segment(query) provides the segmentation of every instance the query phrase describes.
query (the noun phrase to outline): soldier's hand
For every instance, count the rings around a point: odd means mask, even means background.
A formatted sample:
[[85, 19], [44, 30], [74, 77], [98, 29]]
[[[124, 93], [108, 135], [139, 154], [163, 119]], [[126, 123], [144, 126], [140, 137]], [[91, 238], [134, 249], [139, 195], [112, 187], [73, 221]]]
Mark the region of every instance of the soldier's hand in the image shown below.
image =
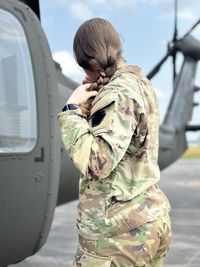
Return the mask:
[[77, 87], [70, 96], [66, 103], [68, 104], [71, 103], [76, 104], [78, 105], [83, 104], [87, 102], [89, 98], [94, 97], [98, 94], [98, 92], [93, 90], [94, 91], [89, 91], [88, 89], [90, 88], [91, 84], [92, 83], [86, 83]]

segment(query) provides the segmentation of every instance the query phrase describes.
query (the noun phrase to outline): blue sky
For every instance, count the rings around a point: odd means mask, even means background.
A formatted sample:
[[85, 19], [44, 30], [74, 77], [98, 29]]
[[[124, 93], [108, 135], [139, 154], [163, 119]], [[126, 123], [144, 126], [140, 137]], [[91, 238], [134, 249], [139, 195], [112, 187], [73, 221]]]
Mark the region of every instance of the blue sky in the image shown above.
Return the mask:
[[[47, 37], [54, 59], [60, 63], [63, 69], [64, 74], [80, 83], [85, 75], [76, 63], [73, 57], [72, 45], [75, 33], [81, 23], [87, 19], [94, 17], [102, 17], [110, 21], [115, 27], [120, 34], [123, 40], [124, 51], [123, 55], [128, 64], [138, 65], [141, 66], [143, 74], [147, 74], [156, 63], [166, 54], [167, 42], [171, 40], [173, 35], [174, 19], [174, 0], [77, 0], [40, 0], [41, 18], [42, 25]], [[170, 57], [159, 73], [152, 81], [157, 93], [160, 105], [161, 119], [162, 120], [166, 110], [172, 91], [172, 68], [171, 59]], [[200, 17], [200, 0], [179, 0], [178, 5], [178, 36], [181, 37]], [[191, 123], [196, 123], [200, 124], [200, 107], [196, 107], [194, 111]], [[200, 86], [200, 63], [196, 75], [196, 83]], [[200, 25], [194, 33], [195, 37], [200, 40]], [[196, 139], [200, 134], [188, 134], [189, 139]], [[195, 95], [195, 102], [200, 102], [200, 92]], [[180, 67], [182, 60], [182, 55], [178, 56], [178, 64]]]

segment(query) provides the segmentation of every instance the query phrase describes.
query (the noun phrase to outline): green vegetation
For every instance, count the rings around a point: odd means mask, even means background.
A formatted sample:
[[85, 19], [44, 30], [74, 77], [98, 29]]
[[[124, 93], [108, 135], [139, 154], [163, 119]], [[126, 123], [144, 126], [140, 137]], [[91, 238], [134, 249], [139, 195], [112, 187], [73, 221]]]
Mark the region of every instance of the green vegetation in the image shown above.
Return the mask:
[[189, 147], [186, 151], [182, 156], [181, 158], [185, 159], [189, 159], [200, 158], [200, 147]]

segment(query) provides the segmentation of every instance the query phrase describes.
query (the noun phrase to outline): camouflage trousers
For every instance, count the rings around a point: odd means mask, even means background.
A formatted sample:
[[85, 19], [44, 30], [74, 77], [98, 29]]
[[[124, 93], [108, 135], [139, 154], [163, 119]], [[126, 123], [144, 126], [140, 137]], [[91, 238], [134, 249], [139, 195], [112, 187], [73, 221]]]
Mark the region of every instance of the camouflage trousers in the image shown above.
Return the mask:
[[73, 263], [73, 267], [162, 267], [164, 258], [169, 248], [171, 240], [171, 227], [169, 215], [168, 214], [161, 219], [151, 222], [149, 222], [143, 225], [128, 232], [124, 233], [120, 235], [109, 237], [96, 240], [89, 240], [79, 236], [79, 245]]

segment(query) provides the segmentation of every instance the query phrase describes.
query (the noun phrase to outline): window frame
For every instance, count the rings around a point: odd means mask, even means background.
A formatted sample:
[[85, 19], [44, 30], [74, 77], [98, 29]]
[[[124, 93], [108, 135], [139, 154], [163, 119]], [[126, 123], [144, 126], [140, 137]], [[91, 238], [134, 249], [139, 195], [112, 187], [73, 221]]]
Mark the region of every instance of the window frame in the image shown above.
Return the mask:
[[[1, 8], [0, 11], [1, 12], [5, 13], [5, 16], [12, 17], [12, 19], [16, 20], [17, 24], [15, 25], [17, 30], [19, 29], [25, 39], [24, 43], [26, 51], [19, 47], [18, 48], [21, 52], [21, 56], [23, 61], [24, 71], [24, 75], [26, 83], [25, 87], [25, 91], [27, 95], [26, 102], [27, 111], [25, 111], [29, 113], [26, 119], [31, 122], [25, 129], [28, 134], [24, 139], [26, 139], [25, 143], [19, 145], [15, 145], [11, 147], [0, 147], [0, 154], [9, 154], [13, 155], [18, 154], [28, 154], [32, 152], [35, 148], [37, 144], [38, 138], [38, 125], [37, 121], [38, 121], [37, 97], [37, 93], [35, 81], [35, 74], [33, 65], [33, 61], [30, 44], [30, 41], [27, 34], [26, 29], [23, 22], [14, 14], [5, 8]], [[16, 137], [13, 134], [7, 137], [11, 140]], [[29, 67], [29, 75], [27, 75], [27, 63]], [[25, 57], [25, 52], [27, 53], [26, 58], [29, 61], [24, 61]], [[27, 83], [29, 79], [31, 75], [31, 83]], [[5, 101], [6, 106], [9, 103]], [[34, 126], [31, 124], [34, 120]], [[16, 138], [21, 139], [20, 136]], [[32, 112], [35, 114], [32, 116]], [[21, 130], [21, 126], [19, 129]]]

